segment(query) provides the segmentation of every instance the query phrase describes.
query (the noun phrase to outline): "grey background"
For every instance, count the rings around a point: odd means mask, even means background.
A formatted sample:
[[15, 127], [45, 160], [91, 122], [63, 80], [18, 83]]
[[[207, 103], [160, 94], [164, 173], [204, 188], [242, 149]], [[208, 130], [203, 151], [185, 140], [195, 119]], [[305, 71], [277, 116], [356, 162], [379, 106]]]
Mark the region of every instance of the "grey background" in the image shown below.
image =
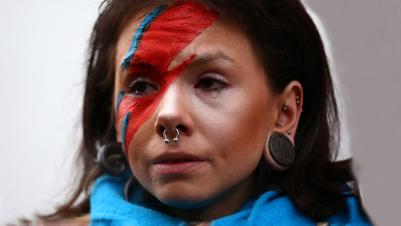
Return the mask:
[[[67, 186], [74, 179], [73, 157], [81, 136], [79, 123], [82, 97], [84, 74], [84, 55], [91, 27], [97, 15], [98, 0], [85, 1], [73, 0], [23, 0], [9, 1], [1, 0], [0, 15], [0, 26], [2, 30], [0, 38], [0, 128], [0, 225], [18, 216], [29, 216], [34, 211], [46, 212], [52, 209], [56, 203], [61, 202], [69, 191]], [[343, 135], [342, 157], [348, 157], [350, 151], [355, 160], [355, 171], [361, 183], [364, 203], [376, 225], [394, 225], [398, 222], [401, 184], [399, 175], [401, 167], [398, 163], [401, 156], [398, 143], [401, 138], [401, 126], [399, 120], [401, 113], [400, 89], [401, 81], [401, 25], [401, 0], [305, 0], [321, 29], [330, 57], [330, 62], [335, 78], [343, 112]]]
[[399, 163], [401, 157], [399, 143], [401, 136], [401, 125], [400, 121], [401, 111], [401, 24], [401, 0], [388, 0], [384, 1], [376, 0], [361, 1], [349, 0], [326, 1], [316, 0], [307, 0], [308, 4], [320, 17], [332, 45], [332, 53], [334, 57], [335, 71], [339, 81], [344, 104], [344, 110], [351, 139], [350, 149], [355, 159], [355, 171], [361, 183], [364, 200], [367, 209], [374, 221], [379, 225], [399, 225], [400, 210], [399, 205], [401, 198], [399, 191], [401, 191], [400, 171], [401, 167]]

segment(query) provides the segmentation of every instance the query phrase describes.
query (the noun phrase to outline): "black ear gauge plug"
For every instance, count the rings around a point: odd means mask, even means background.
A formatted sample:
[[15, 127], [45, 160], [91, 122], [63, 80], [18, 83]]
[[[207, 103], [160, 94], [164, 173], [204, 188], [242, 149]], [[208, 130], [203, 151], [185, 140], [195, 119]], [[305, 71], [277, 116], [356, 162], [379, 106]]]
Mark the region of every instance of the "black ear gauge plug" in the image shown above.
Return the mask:
[[265, 158], [268, 163], [274, 170], [281, 171], [285, 170], [294, 162], [295, 158], [295, 149], [294, 145], [291, 141], [285, 134], [274, 132], [269, 137], [265, 147]]
[[99, 148], [96, 161], [100, 166], [103, 171], [108, 174], [116, 177], [121, 176], [126, 169], [128, 164], [127, 165], [127, 160], [124, 152], [123, 151], [122, 144], [117, 142], [113, 142], [102, 146]]

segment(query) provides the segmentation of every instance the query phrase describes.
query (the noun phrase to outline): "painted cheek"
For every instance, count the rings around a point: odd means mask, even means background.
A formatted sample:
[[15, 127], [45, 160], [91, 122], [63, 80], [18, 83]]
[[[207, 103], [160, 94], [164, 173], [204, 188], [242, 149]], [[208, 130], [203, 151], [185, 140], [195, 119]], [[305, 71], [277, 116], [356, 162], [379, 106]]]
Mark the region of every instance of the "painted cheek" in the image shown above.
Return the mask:
[[156, 94], [139, 97], [130, 96], [123, 92], [120, 93], [117, 103], [118, 114], [117, 119], [121, 126], [123, 145], [127, 153], [132, 139], [137, 131], [154, 113], [168, 87], [172, 84], [193, 59], [196, 55], [191, 55], [180, 65], [169, 71], [168, 68], [173, 58], [198, 36], [201, 32], [211, 25], [214, 21], [218, 19], [218, 14], [205, 8], [204, 6], [198, 3], [190, 1], [177, 1], [177, 4], [167, 9], [162, 6], [156, 8], [146, 16], [134, 35], [130, 49], [121, 64], [121, 67], [128, 70], [131, 74], [135, 74], [135, 65], [145, 64], [151, 66], [156, 73], [152, 78], [160, 87]]
[[177, 78], [188, 65], [192, 62], [196, 55], [192, 55], [180, 65], [175, 68], [167, 73], [167, 74], [159, 77], [164, 79], [158, 84], [162, 84], [159, 91], [155, 95], [151, 95], [143, 97], [136, 97], [128, 95], [123, 96], [118, 104], [118, 115], [117, 117], [120, 122], [121, 119], [122, 142], [126, 152], [128, 152], [130, 143], [136, 132], [154, 113], [158, 106], [163, 96], [170, 86]]

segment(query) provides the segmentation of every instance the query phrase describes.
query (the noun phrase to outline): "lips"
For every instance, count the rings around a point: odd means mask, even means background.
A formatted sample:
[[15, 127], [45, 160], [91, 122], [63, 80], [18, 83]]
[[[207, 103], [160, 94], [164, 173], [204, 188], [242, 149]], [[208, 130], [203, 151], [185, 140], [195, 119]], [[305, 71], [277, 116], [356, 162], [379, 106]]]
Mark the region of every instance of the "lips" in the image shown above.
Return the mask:
[[153, 160], [150, 162], [153, 164], [174, 163], [176, 163], [190, 161], [203, 161], [204, 159], [198, 156], [193, 155], [181, 152], [175, 152], [173, 153], [165, 153], [158, 156]]
[[172, 153], [165, 153], [158, 156], [150, 162], [155, 172], [159, 174], [187, 174], [193, 172], [206, 162], [206, 159], [198, 156], [189, 154], [182, 152], [176, 152]]

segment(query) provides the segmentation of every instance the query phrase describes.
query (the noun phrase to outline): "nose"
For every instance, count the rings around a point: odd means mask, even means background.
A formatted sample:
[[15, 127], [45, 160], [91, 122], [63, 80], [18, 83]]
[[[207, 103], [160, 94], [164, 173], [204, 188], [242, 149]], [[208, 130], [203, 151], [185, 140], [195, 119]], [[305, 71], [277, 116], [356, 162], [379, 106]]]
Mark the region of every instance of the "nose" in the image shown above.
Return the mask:
[[160, 102], [158, 109], [156, 122], [154, 127], [157, 134], [164, 140], [164, 130], [169, 139], [173, 139], [176, 135], [176, 129], [178, 130], [181, 138], [184, 136], [190, 136], [193, 131], [193, 122], [190, 113], [190, 107], [188, 103], [188, 95], [186, 95], [184, 88], [176, 80], [166, 91]]

